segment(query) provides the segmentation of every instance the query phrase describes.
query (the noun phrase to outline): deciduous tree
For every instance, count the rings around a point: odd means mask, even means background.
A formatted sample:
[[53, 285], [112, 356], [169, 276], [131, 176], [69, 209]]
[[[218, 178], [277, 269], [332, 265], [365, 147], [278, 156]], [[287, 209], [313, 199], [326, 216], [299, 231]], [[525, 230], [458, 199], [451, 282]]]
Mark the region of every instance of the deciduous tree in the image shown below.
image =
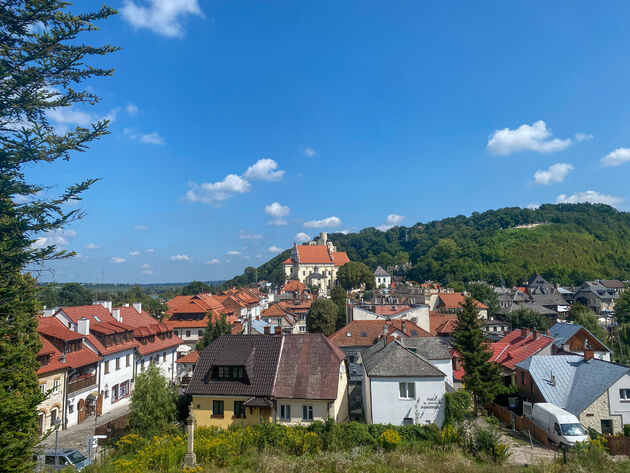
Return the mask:
[[375, 282], [374, 275], [364, 263], [358, 262], [348, 262], [338, 269], [338, 280], [342, 287], [347, 290], [358, 289], [363, 284], [365, 285], [365, 289], [370, 289], [374, 288]]
[[506, 317], [506, 321], [509, 325], [511, 329], [525, 328], [541, 330], [547, 330], [548, 326], [548, 321], [546, 317], [539, 313], [527, 307], [522, 307], [509, 313]]
[[131, 395], [131, 412], [129, 422], [131, 428], [140, 435], [147, 437], [162, 433], [177, 416], [175, 389], [161, 373], [158, 367], [151, 362], [146, 370], [137, 375], [134, 390]]
[[329, 337], [335, 330], [338, 317], [338, 306], [330, 299], [319, 298], [313, 302], [307, 316], [306, 324], [308, 333], [321, 333]]
[[209, 320], [202, 338], [198, 343], [196, 347], [198, 351], [202, 350], [220, 336], [224, 334], [228, 334], [232, 333], [232, 325], [228, 323], [225, 315], [221, 315], [215, 322], [210, 314], [208, 316]]
[[600, 325], [596, 314], [586, 306], [579, 304], [574, 304], [569, 311], [567, 315], [567, 321], [581, 325], [590, 332], [604, 344], [608, 343], [608, 332]]

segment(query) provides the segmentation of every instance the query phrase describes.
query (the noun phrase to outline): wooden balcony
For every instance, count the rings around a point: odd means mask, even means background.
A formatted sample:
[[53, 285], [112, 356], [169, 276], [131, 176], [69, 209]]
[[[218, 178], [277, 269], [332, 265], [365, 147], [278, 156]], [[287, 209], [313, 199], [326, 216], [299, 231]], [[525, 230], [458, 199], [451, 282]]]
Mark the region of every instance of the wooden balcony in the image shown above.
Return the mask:
[[81, 390], [93, 385], [96, 385], [97, 380], [95, 375], [80, 380], [68, 383], [68, 394]]

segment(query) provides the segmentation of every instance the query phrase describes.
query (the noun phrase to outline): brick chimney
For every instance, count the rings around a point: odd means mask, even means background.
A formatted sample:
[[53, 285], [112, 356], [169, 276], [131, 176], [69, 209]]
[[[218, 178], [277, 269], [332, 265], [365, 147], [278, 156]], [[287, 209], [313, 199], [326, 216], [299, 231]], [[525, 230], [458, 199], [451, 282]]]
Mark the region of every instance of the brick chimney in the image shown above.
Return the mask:
[[279, 325], [278, 325], [274, 327], [274, 333], [277, 335], [281, 335], [282, 333], [282, 327]]
[[270, 333], [270, 326], [265, 326], [264, 329], [264, 333], [265, 335], [269, 335]]
[[540, 334], [538, 330], [533, 330], [533, 340], [536, 340], [539, 336]]
[[521, 328], [521, 337], [524, 338], [528, 337], [529, 335], [529, 329], [527, 328]]
[[584, 352], [584, 361], [587, 362], [592, 359], [594, 358], [594, 350], [592, 349], [585, 349]]

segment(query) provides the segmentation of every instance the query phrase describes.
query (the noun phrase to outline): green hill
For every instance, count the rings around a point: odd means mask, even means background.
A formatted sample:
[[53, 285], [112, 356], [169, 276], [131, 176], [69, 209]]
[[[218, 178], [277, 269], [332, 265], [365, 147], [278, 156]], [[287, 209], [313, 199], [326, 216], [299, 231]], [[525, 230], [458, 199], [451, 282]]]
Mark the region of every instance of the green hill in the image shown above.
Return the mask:
[[[577, 284], [592, 278], [630, 279], [630, 213], [622, 212], [604, 204], [546, 204], [536, 209], [506, 208], [428, 222], [408, 227], [394, 227], [384, 232], [371, 227], [351, 234], [331, 233], [329, 237], [337, 246], [338, 250], [347, 252], [351, 260], [364, 262], [370, 269], [409, 262], [412, 266], [406, 276], [416, 281], [435, 280], [443, 283], [483, 280], [496, 284], [516, 285], [521, 283], [536, 271], [551, 281], [563, 284]], [[258, 278], [274, 280], [280, 275], [279, 264], [289, 253], [284, 252], [256, 269], [248, 268], [250, 277], [238, 276], [226, 284], [242, 284], [255, 273]], [[533, 227], [520, 227], [529, 224], [540, 224]]]

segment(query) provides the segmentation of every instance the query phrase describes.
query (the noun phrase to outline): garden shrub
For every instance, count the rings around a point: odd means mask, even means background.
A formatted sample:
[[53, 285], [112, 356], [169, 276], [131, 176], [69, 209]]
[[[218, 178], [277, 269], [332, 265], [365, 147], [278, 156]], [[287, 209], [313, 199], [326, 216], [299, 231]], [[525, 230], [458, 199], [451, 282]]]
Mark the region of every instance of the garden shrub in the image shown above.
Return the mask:
[[624, 424], [623, 428], [623, 432], [624, 436], [630, 436], [630, 424]]
[[438, 442], [440, 431], [439, 427], [435, 424], [419, 425], [421, 424], [413, 424], [411, 425], [398, 426], [396, 429], [403, 439], [410, 442], [419, 441], [429, 441]]
[[461, 390], [450, 393], [446, 393], [444, 396], [445, 404], [445, 424], [455, 424], [463, 421], [470, 417], [472, 409], [472, 397], [470, 393], [464, 390]]
[[340, 434], [340, 446], [344, 449], [348, 450], [354, 447], [367, 447], [374, 448], [377, 444], [377, 439], [371, 435], [368, 425], [356, 422], [348, 422], [350, 423], [340, 424], [341, 431]]
[[388, 429], [383, 432], [379, 437], [379, 445], [387, 451], [391, 451], [396, 449], [399, 445], [401, 441], [401, 437], [396, 431], [392, 429]]
[[497, 463], [503, 463], [510, 455], [508, 446], [500, 442], [500, 435], [496, 429], [490, 428], [475, 427], [474, 429], [468, 431], [462, 443], [463, 448], [480, 460], [490, 460]]
[[456, 428], [451, 424], [446, 424], [442, 429], [439, 435], [439, 443], [443, 446], [451, 445], [456, 444], [459, 440], [459, 434]]

